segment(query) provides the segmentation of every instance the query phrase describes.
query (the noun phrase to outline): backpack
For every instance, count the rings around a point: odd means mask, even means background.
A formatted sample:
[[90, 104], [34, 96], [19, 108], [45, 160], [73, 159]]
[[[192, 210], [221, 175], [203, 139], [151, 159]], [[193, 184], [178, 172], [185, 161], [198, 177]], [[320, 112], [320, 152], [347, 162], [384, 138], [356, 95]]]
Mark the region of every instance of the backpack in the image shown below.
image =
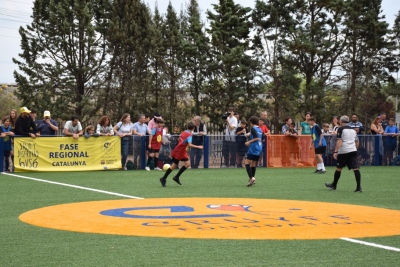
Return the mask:
[[132, 170], [136, 169], [135, 166], [135, 165], [132, 161], [128, 160], [126, 164], [127, 171], [128, 170]]

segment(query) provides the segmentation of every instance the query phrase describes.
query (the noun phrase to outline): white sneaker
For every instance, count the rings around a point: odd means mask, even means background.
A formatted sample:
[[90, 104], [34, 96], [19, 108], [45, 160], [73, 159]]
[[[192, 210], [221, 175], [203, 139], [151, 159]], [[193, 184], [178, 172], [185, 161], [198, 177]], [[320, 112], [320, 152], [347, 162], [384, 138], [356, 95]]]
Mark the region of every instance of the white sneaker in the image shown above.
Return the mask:
[[150, 171], [150, 168], [147, 166], [146, 165], [145, 170]]
[[162, 169], [158, 167], [157, 167], [155, 168], [154, 169], [154, 170], [158, 170], [161, 171]]

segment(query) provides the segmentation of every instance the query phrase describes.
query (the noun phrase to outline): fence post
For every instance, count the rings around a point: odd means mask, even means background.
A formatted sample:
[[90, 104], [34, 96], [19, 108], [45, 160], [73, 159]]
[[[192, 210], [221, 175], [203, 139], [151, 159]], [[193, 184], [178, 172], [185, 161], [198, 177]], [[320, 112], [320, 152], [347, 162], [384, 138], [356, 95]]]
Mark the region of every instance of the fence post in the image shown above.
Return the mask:
[[0, 173], [4, 171], [4, 143], [3, 138], [0, 138]]
[[209, 166], [209, 138], [206, 134], [206, 136], [204, 136], [204, 145], [203, 149], [204, 151], [203, 150], [204, 156], [204, 168], [208, 168]]
[[380, 156], [381, 158], [380, 151], [380, 144], [379, 139], [380, 141], [380, 135], [375, 135], [374, 150], [374, 165], [376, 166], [380, 166]]
[[140, 154], [141, 159], [141, 161], [140, 159], [141, 164], [140, 168], [143, 169], [145, 169], [146, 165], [146, 136], [142, 136], [141, 139], [141, 156]]

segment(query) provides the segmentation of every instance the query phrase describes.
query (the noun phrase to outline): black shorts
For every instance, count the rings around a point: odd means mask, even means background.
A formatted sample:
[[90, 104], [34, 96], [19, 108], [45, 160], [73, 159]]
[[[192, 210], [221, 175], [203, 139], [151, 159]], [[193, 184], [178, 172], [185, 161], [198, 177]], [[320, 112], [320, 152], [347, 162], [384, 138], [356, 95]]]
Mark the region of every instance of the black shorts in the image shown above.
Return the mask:
[[160, 149], [155, 149], [149, 148], [148, 151], [150, 153], [159, 153]]
[[259, 155], [257, 156], [258, 155], [247, 154], [246, 159], [249, 160], [256, 161], [257, 162], [259, 160], [260, 156]]
[[180, 160], [173, 157], [171, 161], [173, 162], [171, 163], [175, 163], [177, 166], [179, 163], [179, 161], [181, 161], [185, 162], [189, 160], [188, 158], [184, 158]]
[[337, 158], [337, 162], [336, 167], [341, 169], [347, 166], [349, 170], [352, 169], [358, 169], [359, 167], [357, 157], [357, 151], [353, 151], [345, 154], [338, 154]]
[[315, 154], [324, 154], [326, 150], [326, 146], [323, 146], [315, 148]]

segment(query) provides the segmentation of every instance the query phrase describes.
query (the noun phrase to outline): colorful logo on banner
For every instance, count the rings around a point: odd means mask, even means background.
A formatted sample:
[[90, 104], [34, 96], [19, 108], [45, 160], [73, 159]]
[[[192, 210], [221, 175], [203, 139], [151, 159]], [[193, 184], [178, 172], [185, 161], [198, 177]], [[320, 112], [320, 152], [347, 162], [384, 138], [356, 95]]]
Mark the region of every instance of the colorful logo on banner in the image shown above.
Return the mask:
[[15, 168], [16, 172], [29, 171], [77, 171], [100, 170], [117, 169], [121, 168], [120, 141], [120, 137], [106, 137], [80, 138], [77, 140], [70, 137], [44, 137], [35, 139], [29, 138], [15, 138], [14, 144]]
[[20, 216], [20, 220], [29, 224], [48, 228], [78, 232], [138, 236], [187, 238], [232, 239], [331, 239], [344, 237], [357, 238], [400, 235], [400, 211], [372, 207], [342, 204], [300, 201], [258, 199], [218, 198], [181, 198], [174, 199], [117, 200], [75, 203], [54, 206], [37, 209], [25, 213]]

